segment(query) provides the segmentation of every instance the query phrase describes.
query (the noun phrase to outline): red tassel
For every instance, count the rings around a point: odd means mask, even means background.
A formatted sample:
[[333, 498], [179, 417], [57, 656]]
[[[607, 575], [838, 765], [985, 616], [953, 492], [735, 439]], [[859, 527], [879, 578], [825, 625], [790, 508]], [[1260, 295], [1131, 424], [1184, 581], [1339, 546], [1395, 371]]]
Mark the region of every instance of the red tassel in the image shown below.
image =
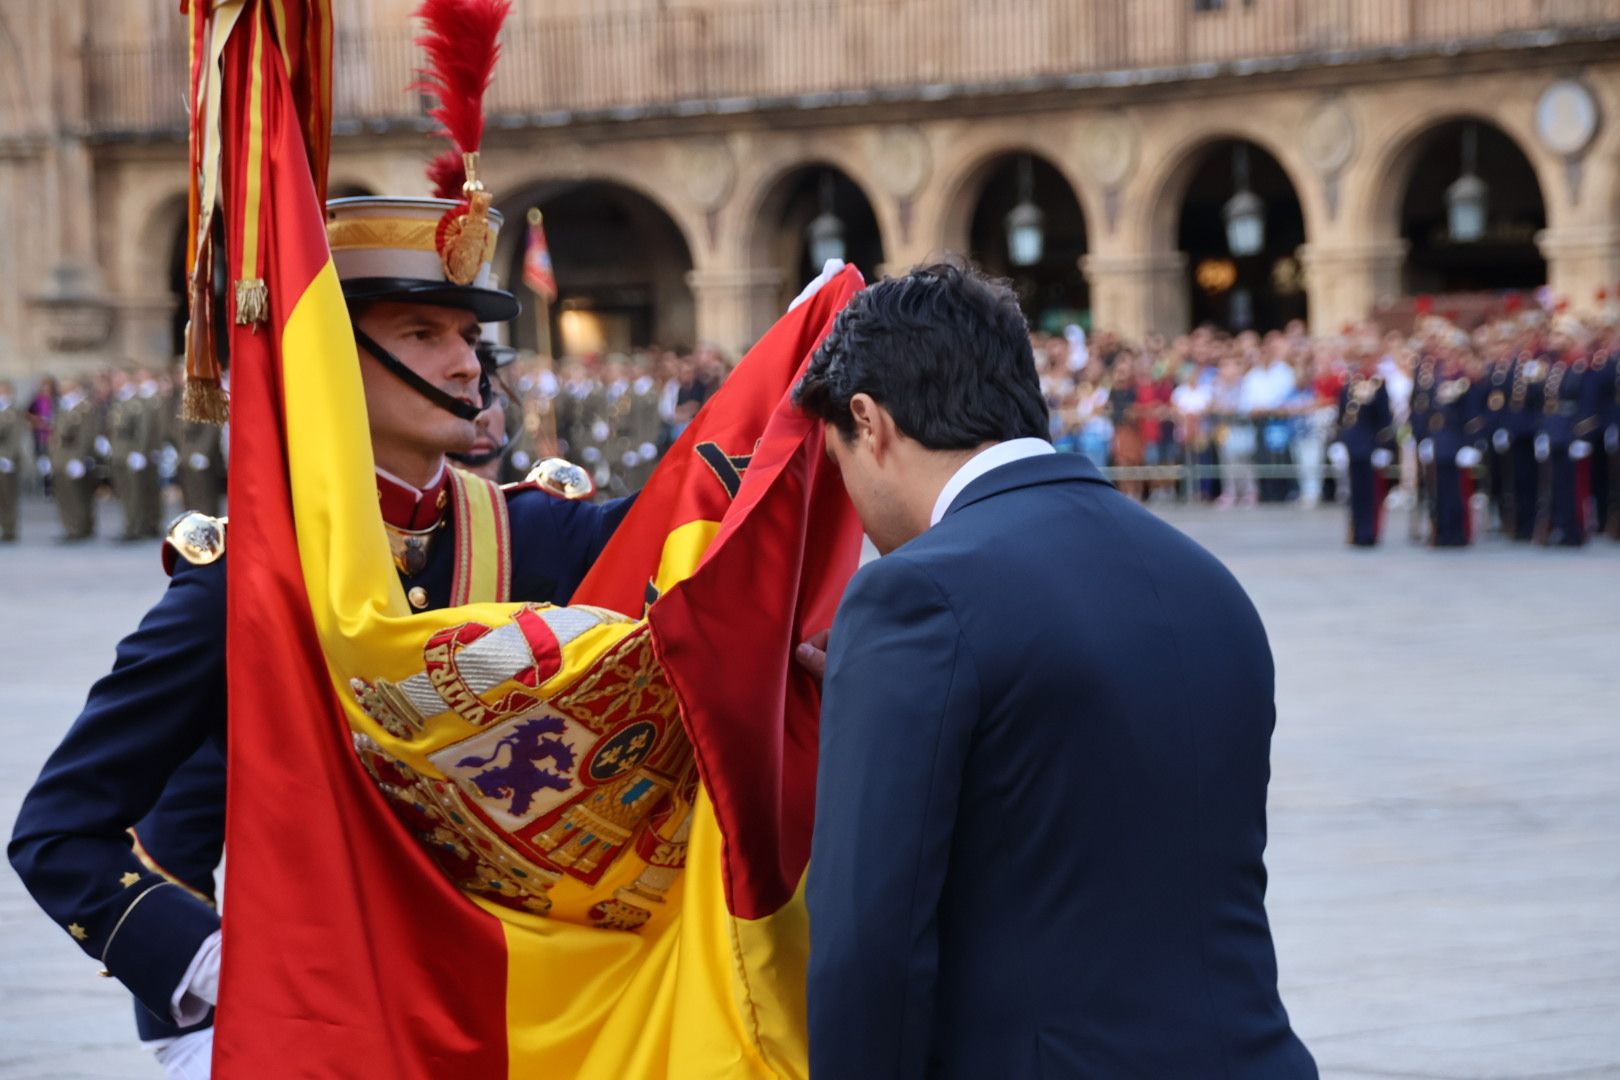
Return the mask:
[[444, 127], [444, 133], [460, 153], [477, 153], [484, 128], [483, 97], [488, 88], [499, 53], [498, 34], [511, 9], [511, 0], [425, 0], [414, 15], [426, 24], [426, 33], [415, 40], [427, 53], [428, 63], [413, 88], [436, 96], [439, 104], [428, 113]]

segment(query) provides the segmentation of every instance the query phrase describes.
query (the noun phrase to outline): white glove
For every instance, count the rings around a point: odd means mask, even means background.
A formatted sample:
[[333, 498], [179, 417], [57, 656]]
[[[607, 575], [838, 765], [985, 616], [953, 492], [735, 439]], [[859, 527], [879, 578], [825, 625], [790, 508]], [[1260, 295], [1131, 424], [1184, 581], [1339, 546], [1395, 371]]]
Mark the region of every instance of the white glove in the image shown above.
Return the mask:
[[0, 457], [0, 475], [7, 475], [12, 474], [15, 470], [15, 463], [9, 458]]
[[634, 468], [640, 463], [640, 456], [634, 451], [627, 451], [622, 454], [621, 460], [623, 465], [627, 468]]
[[201, 453], [192, 453], [187, 460], [190, 468], [196, 471], [203, 471], [207, 469], [209, 465], [209, 460], [207, 456]]
[[1435, 454], [1433, 440], [1426, 438], [1419, 442], [1417, 448], [1419, 461], [1425, 465], [1433, 463]]
[[601, 453], [599, 448], [593, 446], [584, 448], [581, 454], [582, 459], [588, 463], [595, 463], [601, 459]]
[[789, 305], [788, 311], [792, 311], [815, 295], [825, 284], [841, 273], [846, 264], [843, 259], [829, 259], [825, 263], [819, 275], [810, 281]]
[[86, 473], [86, 468], [84, 464], [81, 460], [75, 458], [69, 460], [65, 467], [65, 471], [68, 477], [73, 480], [77, 480], [83, 478]]
[[159, 1064], [164, 1068], [167, 1080], [210, 1080], [214, 1027], [210, 1027], [167, 1039], [153, 1052]]
[[43, 477], [49, 477], [52, 473], [52, 466], [51, 461], [47, 458], [39, 458], [36, 463], [38, 473]]
[[1334, 442], [1327, 448], [1327, 457], [1330, 463], [1339, 468], [1344, 468], [1348, 466], [1349, 460], [1348, 450], [1342, 442]]
[[642, 443], [638, 449], [638, 453], [643, 461], [653, 461], [657, 456], [658, 452], [655, 445], [650, 443]]
[[97, 455], [104, 457], [108, 455], [110, 451], [110, 443], [106, 436], [102, 435], [96, 437], [93, 443], [94, 449]]
[[519, 450], [512, 453], [511, 460], [514, 467], [519, 470], [525, 470], [529, 465], [531, 460], [530, 456], [525, 451]]
[[1461, 468], [1470, 469], [1477, 467], [1482, 460], [1483, 455], [1476, 447], [1466, 446], [1458, 450], [1455, 459], [1456, 465]]
[[1573, 460], [1577, 461], [1586, 459], [1591, 455], [1592, 447], [1590, 443], [1584, 440], [1576, 440], [1571, 443], [1568, 451], [1569, 457]]
[[1491, 442], [1494, 450], [1498, 453], [1507, 453], [1511, 446], [1511, 438], [1506, 430], [1498, 428], [1492, 435]]
[[610, 429], [607, 423], [602, 420], [596, 420], [591, 427], [591, 434], [594, 440], [598, 442], [606, 442], [610, 434]]
[[133, 471], [144, 471], [147, 464], [147, 460], [144, 454], [137, 451], [129, 454], [126, 459], [127, 466]]
[[1380, 469], [1386, 468], [1393, 463], [1394, 457], [1393, 453], [1389, 450], [1384, 448], [1374, 449], [1370, 457], [1370, 460], [1373, 467]]
[[1550, 455], [1550, 438], [1545, 434], [1541, 434], [1535, 437], [1534, 446], [1534, 454], [1537, 461], [1542, 462], [1546, 461]]

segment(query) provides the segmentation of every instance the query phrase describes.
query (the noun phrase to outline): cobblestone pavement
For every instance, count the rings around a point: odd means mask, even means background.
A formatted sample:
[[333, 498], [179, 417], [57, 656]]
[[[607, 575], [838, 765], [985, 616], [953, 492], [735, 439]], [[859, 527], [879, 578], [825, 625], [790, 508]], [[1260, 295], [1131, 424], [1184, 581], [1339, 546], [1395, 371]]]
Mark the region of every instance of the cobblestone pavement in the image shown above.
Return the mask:
[[[1269, 629], [1277, 661], [1279, 710], [1271, 791], [1270, 906], [1279, 950], [1285, 1002], [1327, 1076], [1344, 1080], [1580, 1080], [1620, 1076], [1620, 547], [1609, 540], [1580, 551], [1538, 550], [1491, 539], [1471, 551], [1439, 552], [1412, 547], [1400, 536], [1373, 552], [1346, 549], [1340, 512], [1289, 508], [1226, 512], [1171, 508], [1165, 515], [1225, 559], [1250, 591]], [[5, 597], [0, 719], [10, 751], [0, 763], [0, 823], [8, 832], [18, 801], [94, 680], [111, 662], [112, 647], [164, 587], [156, 553], [150, 544], [56, 546], [46, 507], [32, 505], [21, 545], [0, 548], [0, 596]], [[0, 1078], [154, 1077], [158, 1071], [135, 1044], [128, 997], [38, 912], [9, 872], [0, 871]]]

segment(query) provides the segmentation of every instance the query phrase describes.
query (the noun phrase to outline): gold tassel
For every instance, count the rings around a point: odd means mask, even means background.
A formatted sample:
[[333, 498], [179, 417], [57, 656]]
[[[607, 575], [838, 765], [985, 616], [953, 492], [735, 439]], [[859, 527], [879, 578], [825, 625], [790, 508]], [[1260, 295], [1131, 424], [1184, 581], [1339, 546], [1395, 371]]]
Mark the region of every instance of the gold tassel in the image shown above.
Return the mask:
[[182, 395], [181, 417], [187, 421], [207, 423], [218, 426], [226, 423], [229, 414], [228, 395], [221, 384], [190, 377], [185, 382]]
[[235, 299], [236, 303], [235, 324], [243, 326], [247, 326], [264, 323], [268, 318], [268, 300], [266, 282], [260, 278], [246, 278], [235, 281]]

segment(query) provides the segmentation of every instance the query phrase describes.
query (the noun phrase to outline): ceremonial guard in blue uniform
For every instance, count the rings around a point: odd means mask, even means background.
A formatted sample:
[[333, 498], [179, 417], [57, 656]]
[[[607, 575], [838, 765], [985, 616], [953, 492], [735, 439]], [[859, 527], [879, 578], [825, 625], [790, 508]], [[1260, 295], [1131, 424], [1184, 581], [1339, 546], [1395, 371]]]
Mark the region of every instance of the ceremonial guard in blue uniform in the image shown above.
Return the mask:
[[1498, 530], [1505, 535], [1512, 531], [1511, 484], [1511, 438], [1506, 429], [1508, 396], [1512, 384], [1513, 362], [1510, 356], [1503, 353], [1493, 355], [1487, 363], [1483, 377], [1474, 388], [1479, 400], [1476, 416], [1476, 447], [1482, 451], [1487, 469], [1488, 495]]
[[1545, 402], [1545, 386], [1549, 363], [1537, 355], [1521, 354], [1514, 364], [1499, 445], [1505, 442], [1510, 461], [1511, 535], [1515, 541], [1534, 540], [1540, 509], [1541, 484], [1536, 448]]
[[1430, 543], [1442, 547], [1466, 546], [1472, 539], [1470, 503], [1473, 489], [1472, 470], [1480, 461], [1480, 451], [1471, 444], [1470, 426], [1474, 424], [1477, 396], [1472, 392], [1474, 384], [1460, 358], [1449, 357], [1438, 365], [1438, 370], [1421, 424], [1414, 411], [1414, 431], [1420, 435], [1418, 454], [1429, 483]]
[[1545, 484], [1542, 519], [1538, 522], [1537, 537], [1544, 543], [1557, 546], [1583, 546], [1586, 540], [1584, 485], [1579, 482], [1592, 451], [1591, 443], [1576, 436], [1585, 410], [1591, 403], [1587, 392], [1588, 358], [1583, 351], [1571, 350], [1551, 364], [1544, 385], [1541, 425], [1535, 443], [1535, 451]]
[[1586, 381], [1587, 401], [1583, 417], [1577, 428], [1577, 436], [1591, 445], [1590, 466], [1590, 485], [1595, 509], [1594, 530], [1620, 539], [1620, 465], [1620, 358], [1606, 349], [1599, 349], [1593, 356]]
[[[207, 1076], [209, 1007], [217, 990], [220, 920], [211, 902], [223, 839], [226, 723], [226, 522], [193, 512], [172, 527], [164, 553], [172, 577], [164, 595], [118, 648], [114, 669], [91, 688], [87, 703], [23, 802], [8, 851], [13, 866], [44, 910], [137, 999], [142, 1038], [153, 1039], [172, 1076]], [[542, 463], [527, 482], [502, 489], [444, 465], [444, 453], [470, 447], [484, 378], [474, 352], [479, 322], [510, 320], [519, 310], [512, 295], [488, 286], [488, 263], [471, 286], [450, 284], [437, 264], [430, 238], [449, 202], [425, 199], [349, 199], [329, 205], [329, 236], [361, 348], [382, 512], [405, 595], [416, 610], [475, 600], [567, 601], [625, 513], [630, 500], [593, 505], [589, 477], [563, 461]], [[447, 442], [437, 448], [438, 471], [418, 485], [386, 472], [389, 448], [378, 433], [421, 413], [425, 397]], [[480, 494], [509, 527], [510, 542], [462, 550], [472, 539], [465, 506]], [[379, 229], [346, 229], [344, 223], [381, 215], [401, 225], [387, 234], [399, 249], [378, 246]], [[504, 596], [468, 595], [468, 578], [509, 580]], [[485, 568], [504, 559], [510, 574], [468, 575], [461, 554]], [[415, 462], [433, 462], [431, 436], [423, 436]]]
[[1350, 516], [1349, 541], [1354, 546], [1372, 546], [1377, 543], [1381, 524], [1384, 487], [1380, 472], [1393, 462], [1394, 419], [1387, 387], [1373, 369], [1370, 358], [1366, 358], [1341, 391], [1339, 400], [1338, 433], [1333, 456], [1348, 467]]

